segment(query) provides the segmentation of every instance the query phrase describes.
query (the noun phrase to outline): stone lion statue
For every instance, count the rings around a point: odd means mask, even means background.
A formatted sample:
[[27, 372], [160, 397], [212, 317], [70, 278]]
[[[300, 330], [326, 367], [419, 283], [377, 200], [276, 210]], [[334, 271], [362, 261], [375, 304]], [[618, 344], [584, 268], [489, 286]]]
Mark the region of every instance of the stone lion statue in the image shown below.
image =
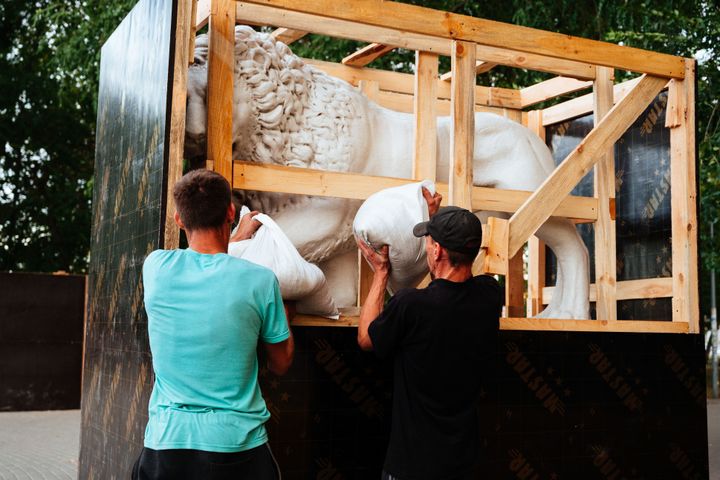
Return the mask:
[[[413, 116], [379, 107], [349, 84], [306, 64], [283, 43], [244, 25], [235, 29], [235, 52], [233, 106], [233, 159], [253, 162], [382, 176], [411, 178], [413, 144]], [[240, 194], [244, 203], [273, 217], [307, 261], [317, 263], [326, 274], [338, 306], [354, 305], [356, 295], [357, 257], [351, 224], [361, 202], [343, 199], [247, 191]], [[507, 189], [535, 190], [555, 168], [550, 152], [539, 138], [523, 126], [492, 113], [476, 113], [473, 170], [474, 185]], [[589, 274], [587, 250], [572, 222], [566, 219], [550, 218], [537, 232], [558, 258], [557, 286], [550, 304], [539, 316], [552, 318], [589, 319]], [[185, 152], [185, 158], [204, 161], [206, 149], [206, 105], [208, 37], [200, 34], [196, 41], [194, 64], [189, 68]], [[437, 180], [447, 182], [452, 122], [448, 116], [437, 119]], [[481, 218], [491, 215], [507, 218], [507, 214], [496, 212], [474, 212]]]

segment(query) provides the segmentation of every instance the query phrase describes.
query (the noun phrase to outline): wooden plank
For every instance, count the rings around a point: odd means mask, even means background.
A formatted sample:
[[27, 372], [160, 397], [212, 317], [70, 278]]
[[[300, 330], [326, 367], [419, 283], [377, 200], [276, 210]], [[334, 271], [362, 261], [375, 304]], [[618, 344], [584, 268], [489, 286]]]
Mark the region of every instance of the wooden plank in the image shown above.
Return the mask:
[[310, 32], [299, 30], [290, 29], [282, 27], [274, 30], [271, 34], [275, 39], [289, 45], [307, 35]]
[[195, 30], [196, 32], [201, 29], [208, 24], [210, 16], [211, 8], [211, 0], [197, 0], [196, 12], [195, 23]]
[[280, 9], [269, 5], [254, 4], [250, 2], [238, 1], [236, 3], [237, 21], [244, 23], [254, 23], [271, 26], [284, 27], [291, 29], [326, 35], [332, 37], [394, 46], [411, 50], [418, 50], [436, 53], [448, 56], [451, 50], [451, 40], [402, 30], [391, 27], [376, 26], [340, 19], [330, 20], [320, 15]]
[[294, 316], [290, 323], [291, 327], [297, 327], [301, 326], [306, 327], [357, 327], [359, 316], [359, 309], [354, 307], [340, 309], [340, 315], [338, 320], [312, 315], [298, 314]]
[[[356, 199], [363, 199], [380, 190], [415, 182], [417, 180], [346, 173], [235, 161], [233, 171], [233, 188], [262, 191]], [[506, 190], [484, 187], [473, 187], [472, 210], [498, 211], [511, 213], [518, 209], [534, 193], [528, 191]], [[591, 197], [569, 196], [562, 201], [552, 216], [581, 218], [592, 221], [597, 218], [597, 200]], [[448, 199], [448, 185], [444, 183], [436, 183], [437, 191]], [[212, 169], [212, 163], [207, 168]]]
[[192, 32], [188, 36], [188, 50], [187, 61], [188, 65], [192, 65], [194, 62], [194, 54], [196, 33], [195, 26], [197, 22], [197, 14], [198, 2], [195, 0], [191, 0], [192, 5], [190, 18], [191, 22], [190, 24], [193, 28]]
[[625, 98], [616, 104], [602, 120], [553, 172], [515, 214], [510, 220], [510, 235], [507, 255], [514, 255], [528, 238], [549, 218], [549, 212], [553, 211], [557, 205], [588, 172], [598, 159], [598, 154], [607, 150], [625, 131], [654, 98], [667, 81], [658, 77], [645, 76]]
[[[538, 315], [543, 310], [542, 299], [542, 290], [545, 285], [545, 243], [535, 236], [532, 236], [528, 242], [528, 282], [527, 317]], [[545, 130], [542, 119], [543, 115], [543, 110], [534, 110], [526, 113], [526, 127], [535, 133], [545, 142]]]
[[215, 170], [227, 179], [232, 182], [232, 124], [234, 49], [234, 42], [235, 12], [233, 0], [212, 0], [211, 6], [209, 38], [208, 81], [207, 104], [208, 119], [207, 126], [207, 147], [208, 159], [213, 161]]
[[[360, 80], [371, 80], [379, 82], [380, 90], [414, 95], [414, 75], [377, 69], [349, 67], [341, 64], [311, 59], [303, 58], [304, 62], [317, 68], [332, 76], [342, 79], [353, 85], [357, 86]], [[476, 105], [521, 109], [520, 92], [512, 89], [480, 86], [475, 86], [475, 101]], [[436, 87], [437, 97], [441, 99], [451, 99], [451, 85], [438, 79]]]
[[500, 318], [500, 330], [556, 331], [575, 332], [617, 332], [640, 333], [688, 333], [687, 324], [665, 321], [644, 321], [624, 320], [620, 321], [590, 320], [519, 318]]
[[371, 43], [342, 59], [342, 63], [345, 65], [355, 67], [363, 67], [380, 57], [395, 49], [397, 47], [376, 43]]
[[172, 187], [182, 176], [183, 165], [187, 90], [187, 60], [190, 53], [190, 44], [189, 39], [195, 36], [192, 21], [192, 13], [194, 0], [179, 0], [177, 4], [176, 29], [172, 79], [169, 144], [168, 151], [168, 170], [164, 232], [162, 248], [169, 249], [179, 248], [180, 231], [174, 220], [175, 203], [172, 192]]
[[[614, 214], [610, 210], [610, 205], [614, 205], [615, 197], [615, 179], [614, 148], [611, 144], [602, 154], [595, 167], [594, 182], [594, 190], [599, 206], [598, 219], [594, 226], [595, 249], [595, 274], [597, 287], [596, 318], [612, 321], [617, 319], [616, 282], [616, 228]], [[613, 88], [614, 70], [606, 67], [598, 67], [594, 84], [594, 95], [595, 101], [594, 116], [596, 126], [613, 106]]]
[[579, 91], [593, 86], [593, 82], [589, 81], [582, 81], [571, 78], [559, 76], [522, 89], [520, 90], [521, 104], [523, 108], [560, 96]]
[[[592, 112], [594, 107], [594, 98], [593, 94], [588, 94], [547, 108], [543, 110], [543, 125], [547, 126], [565, 121], [569, 119], [588, 114]], [[637, 84], [642, 77], [638, 77], [619, 84], [614, 85], [614, 101], [617, 102], [623, 99]]]
[[[672, 277], [665, 277], [661, 278], [642, 279], [616, 282], [616, 300], [646, 299], [663, 298], [672, 297], [673, 294]], [[543, 287], [542, 292], [541, 305], [545, 305], [549, 304], [555, 291], [555, 287]], [[597, 293], [596, 284], [590, 284], [590, 291], [589, 298], [591, 302], [597, 302]]]
[[483, 245], [481, 249], [484, 255], [482, 267], [482, 273], [488, 274], [507, 275], [509, 270], [509, 258], [507, 255], [507, 247], [509, 239], [509, 221], [505, 219], [490, 216], [483, 236]]
[[438, 68], [438, 58], [436, 54], [418, 51], [416, 55], [416, 62], [414, 108], [415, 121], [414, 130], [413, 179], [436, 181], [437, 159], [437, 125], [435, 107], [437, 97], [436, 92]]
[[521, 249], [514, 257], [509, 260], [507, 275], [505, 277], [505, 315], [512, 317], [523, 317], [526, 313], [526, 308], [524, 296], [524, 270], [523, 253]]
[[473, 174], [472, 164], [474, 144], [474, 120], [475, 50], [474, 45], [467, 42], [454, 41], [451, 62], [451, 68], [454, 73], [451, 86], [452, 92], [452, 115], [451, 152], [449, 166], [449, 204], [472, 209], [472, 196]]
[[594, 78], [595, 70], [594, 66], [588, 63], [574, 61], [555, 58], [507, 49], [502, 47], [495, 47], [487, 45], [477, 45], [477, 58], [484, 61], [517, 68], [532, 70], [584, 80], [591, 80]]
[[689, 322], [690, 333], [700, 333], [697, 260], [698, 251], [697, 240], [698, 235], [696, 203], [697, 199], [696, 170], [695, 107], [695, 75], [696, 61], [688, 60], [685, 65], [686, 71], [685, 81], [670, 81], [666, 125], [670, 130], [671, 152], [671, 199], [672, 233], [673, 311], [673, 323]]
[[[400, 93], [379, 90], [372, 100], [380, 106], [399, 112], [406, 113], [414, 113], [414, 96]], [[520, 110], [509, 109], [498, 107], [490, 107], [481, 105], [476, 103], [474, 108], [475, 112], [487, 112], [497, 114], [497, 115], [513, 119], [517, 117], [516, 113], [521, 114]], [[451, 113], [451, 101], [444, 99], [439, 99], [435, 101], [435, 112], [437, 116], [449, 116]]]
[[[476, 75], [488, 72], [498, 64], [479, 60], [476, 60], [476, 64], [475, 71]], [[450, 71], [445, 73], [440, 76], [440, 80], [447, 82], [450, 82], [452, 77], [452, 71]]]
[[369, 25], [388, 28], [448, 39], [465, 41], [560, 59], [566, 59], [638, 72], [664, 77], [684, 78], [684, 63], [682, 58], [655, 52], [525, 27], [493, 21], [396, 2], [372, 0], [355, 0], [349, 9], [346, 3], [333, 0], [306, 0], [302, 2], [295, 0], [250, 0], [250, 3], [269, 5], [290, 10]]
[[368, 263], [364, 258], [359, 249], [358, 252], [358, 281], [357, 302], [357, 306], [360, 307], [364, 304], [370, 289], [374, 274]]

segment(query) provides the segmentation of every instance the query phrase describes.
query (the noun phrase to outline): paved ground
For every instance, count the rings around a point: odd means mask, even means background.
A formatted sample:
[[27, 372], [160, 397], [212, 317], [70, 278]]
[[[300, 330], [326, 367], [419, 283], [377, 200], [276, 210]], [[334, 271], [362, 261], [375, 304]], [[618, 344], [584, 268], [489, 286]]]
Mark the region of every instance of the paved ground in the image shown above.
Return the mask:
[[79, 446], [80, 410], [68, 410], [66, 411], [32, 412], [0, 412], [0, 479], [14, 480], [77, 479]]
[[[36, 412], [0, 412], [0, 480], [14, 480], [77, 479], [77, 461], [79, 449], [80, 410]], [[720, 400], [708, 400], [709, 445], [710, 459], [710, 480], [720, 480]]]

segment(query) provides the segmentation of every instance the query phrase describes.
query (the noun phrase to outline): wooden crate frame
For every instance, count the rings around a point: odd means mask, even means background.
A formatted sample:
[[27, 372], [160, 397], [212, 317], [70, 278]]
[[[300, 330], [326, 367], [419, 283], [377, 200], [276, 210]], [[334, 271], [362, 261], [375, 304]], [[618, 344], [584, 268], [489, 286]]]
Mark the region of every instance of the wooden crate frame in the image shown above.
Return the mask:
[[[192, 59], [195, 32], [208, 23], [210, 34], [208, 76], [208, 166], [228, 178], [233, 188], [362, 199], [381, 189], [427, 178], [435, 180], [435, 115], [452, 114], [454, 127], [449, 184], [437, 185], [448, 203], [468, 208], [512, 212], [510, 220], [493, 218], [486, 227], [483, 251], [476, 263], [477, 270], [506, 275], [506, 310], [511, 316], [501, 319], [501, 329], [579, 331], [699, 333], [694, 118], [695, 60], [398, 3], [378, 0], [354, 0], [352, 4], [330, 0], [198, 0], [182, 0], [186, 29], [179, 29], [175, 57]], [[289, 44], [309, 32], [368, 42], [368, 46], [348, 55], [341, 63], [305, 61], [360, 88], [373, 101], [393, 110], [416, 113], [413, 180], [255, 164], [231, 160], [232, 80], [235, 23], [279, 27], [271, 34]], [[617, 283], [615, 272], [614, 177], [612, 145], [664, 87], [669, 91], [666, 125], [671, 129], [672, 278], [654, 278]], [[534, 193], [472, 187], [473, 111], [490, 111], [523, 123], [544, 139], [544, 126], [590, 112], [595, 113], [596, 127]], [[529, 241], [527, 315], [536, 314], [552, 295], [552, 289], [543, 286], [543, 246], [532, 234], [551, 215], [595, 223], [596, 243], [603, 246], [594, 255], [598, 282], [591, 287], [600, 320], [574, 320], [521, 318], [524, 307], [522, 248]], [[554, 73], [557, 77], [519, 90], [476, 86], [475, 75], [499, 65]], [[175, 68], [171, 136], [175, 148], [171, 150], [170, 184], [180, 177], [184, 125], [187, 67]], [[617, 320], [617, 300], [672, 297], [672, 322]], [[371, 61], [398, 47], [416, 51], [416, 75], [365, 68]], [[339, 321], [299, 315], [293, 325], [357, 326], [357, 307], [342, 313]], [[592, 167], [596, 171], [595, 198], [575, 197], [568, 194]], [[592, 93], [543, 110], [522, 111], [540, 102], [591, 87]], [[614, 86], [614, 69], [626, 70], [642, 74], [633, 80]], [[358, 307], [362, 304], [369, 276], [365, 263], [361, 260]], [[451, 56], [452, 71], [438, 77], [438, 55]], [[166, 229], [166, 248], [178, 245], [178, 230], [168, 222]]]

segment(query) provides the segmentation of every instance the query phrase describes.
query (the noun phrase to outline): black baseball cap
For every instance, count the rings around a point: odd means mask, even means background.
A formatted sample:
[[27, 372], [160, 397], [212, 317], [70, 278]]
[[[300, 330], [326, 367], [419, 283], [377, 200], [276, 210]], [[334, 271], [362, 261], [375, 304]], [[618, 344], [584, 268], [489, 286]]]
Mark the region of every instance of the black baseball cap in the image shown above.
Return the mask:
[[413, 234], [417, 237], [430, 236], [443, 247], [451, 251], [468, 254], [478, 254], [482, 239], [482, 226], [480, 220], [473, 214], [469, 210], [454, 206], [448, 206], [440, 209], [430, 220], [417, 224], [413, 229]]

